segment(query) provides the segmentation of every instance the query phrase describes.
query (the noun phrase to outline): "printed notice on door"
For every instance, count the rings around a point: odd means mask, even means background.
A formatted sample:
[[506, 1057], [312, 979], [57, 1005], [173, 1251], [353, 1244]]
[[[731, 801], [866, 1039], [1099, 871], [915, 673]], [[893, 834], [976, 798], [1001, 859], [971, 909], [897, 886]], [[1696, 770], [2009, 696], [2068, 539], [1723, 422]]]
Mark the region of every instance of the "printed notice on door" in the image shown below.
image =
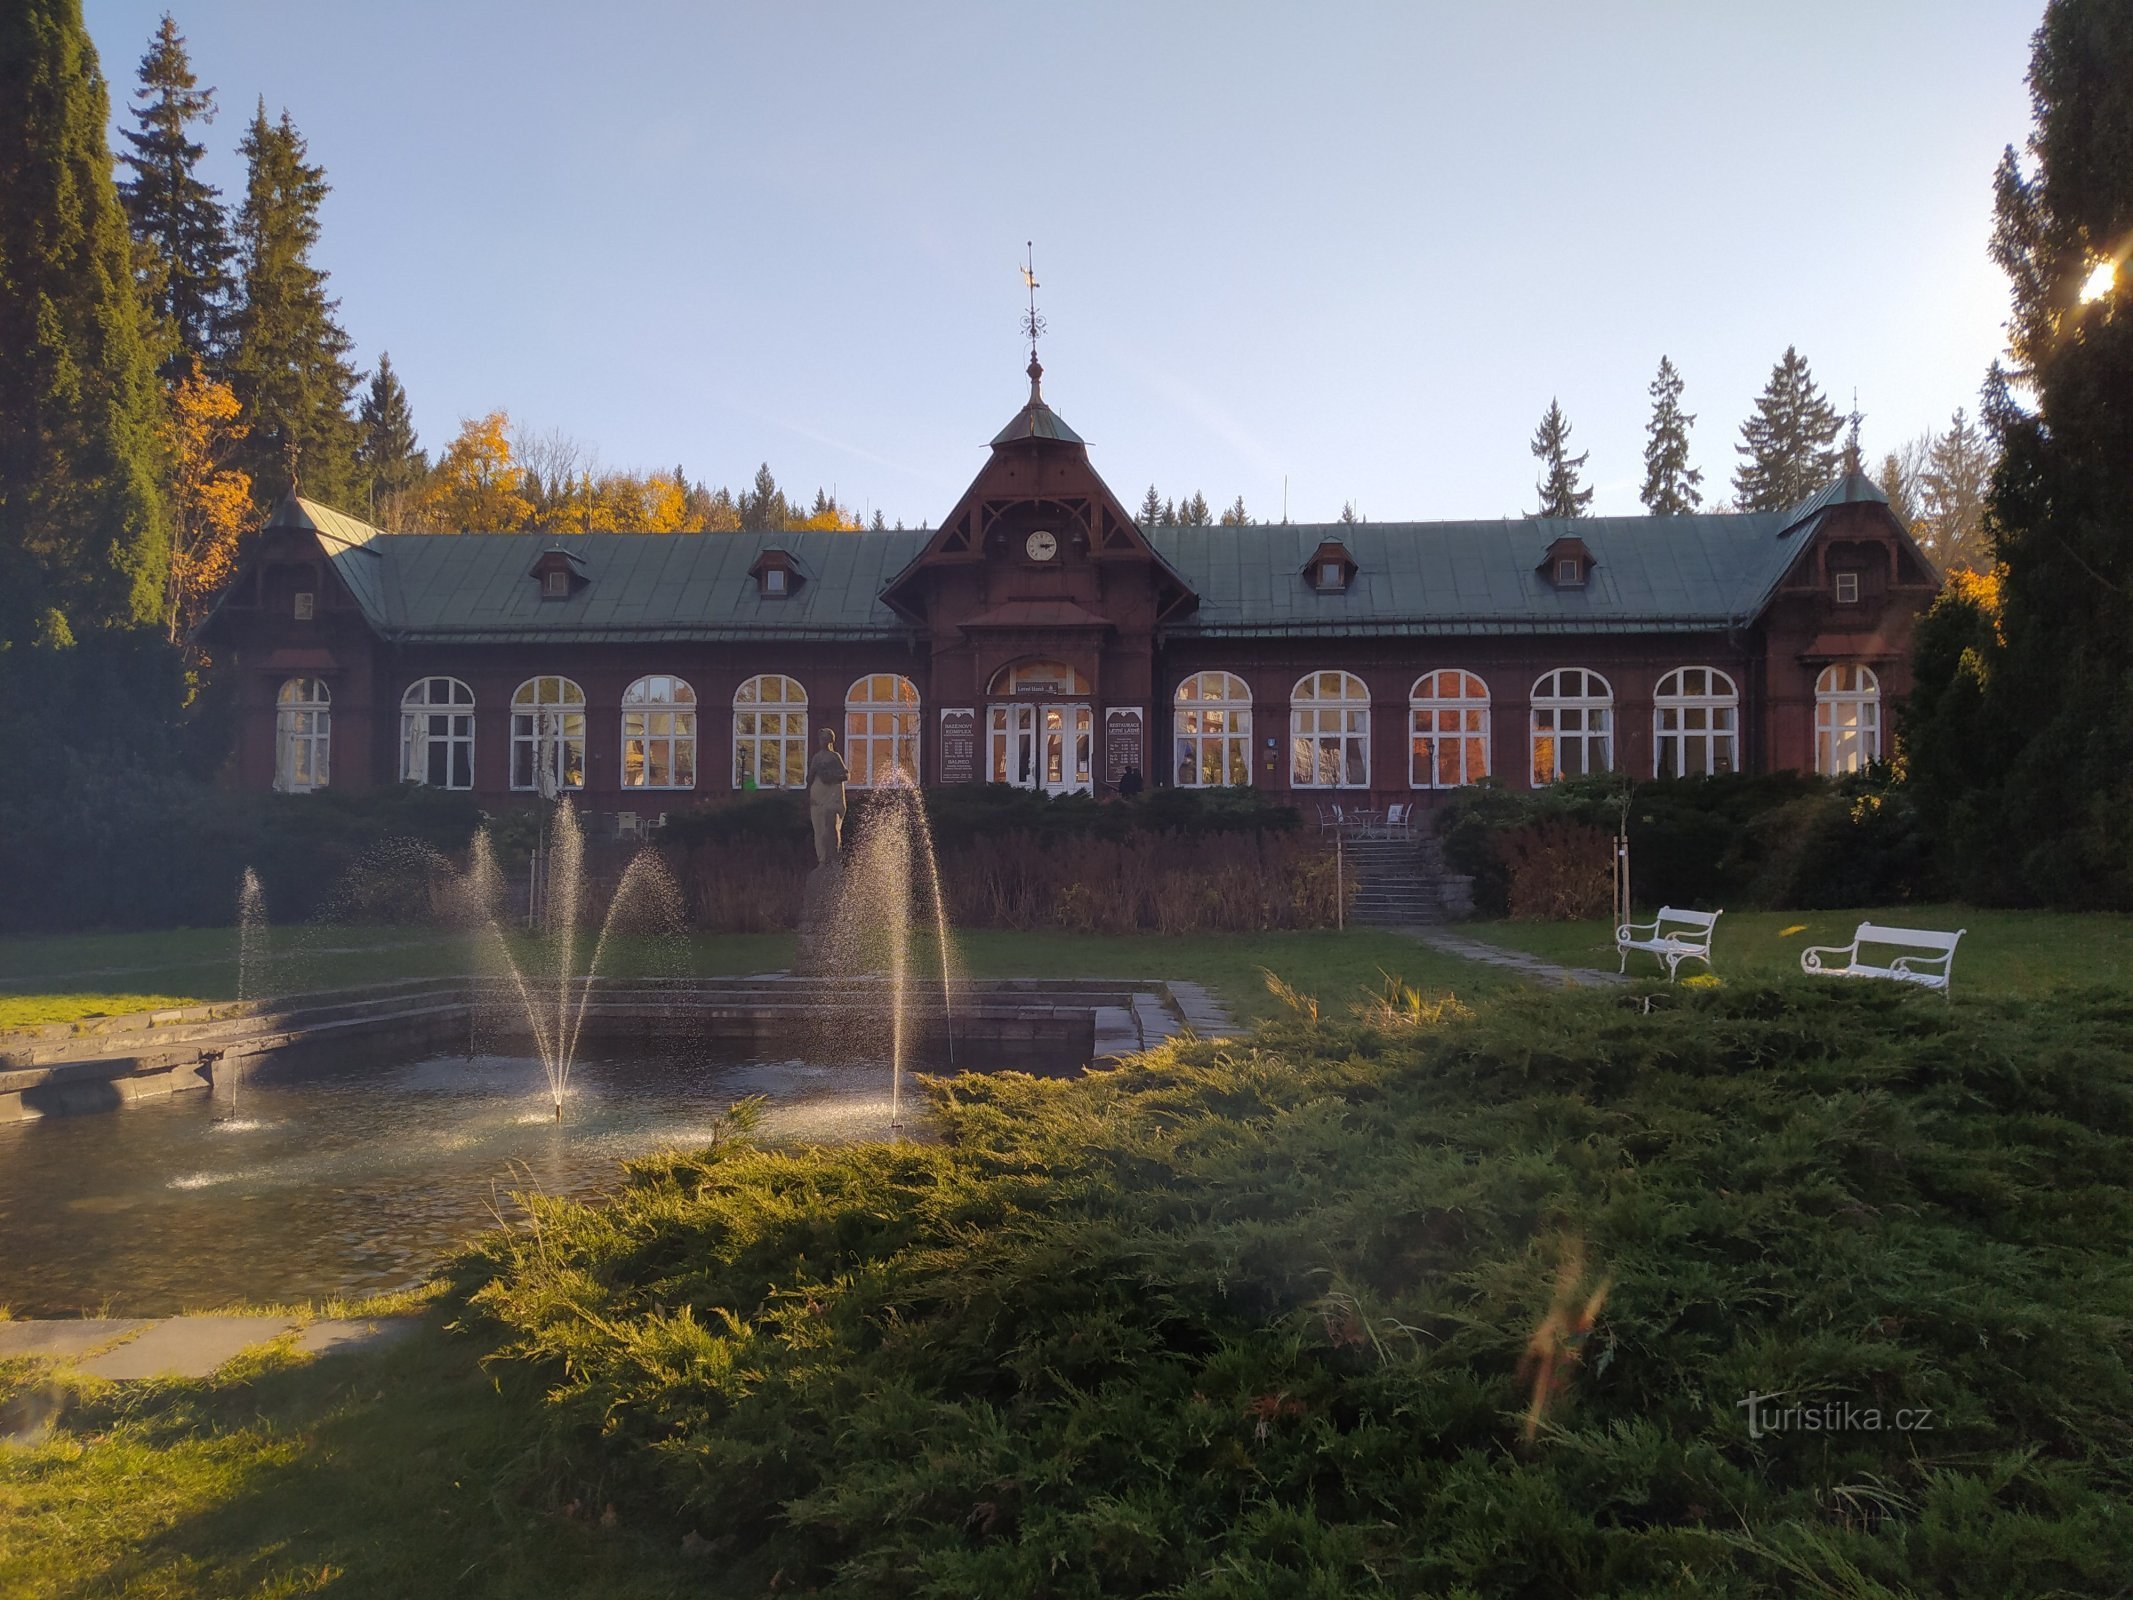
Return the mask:
[[1104, 726], [1105, 768], [1107, 783], [1115, 787], [1129, 771], [1142, 772], [1144, 764], [1143, 743], [1143, 710], [1137, 707], [1115, 707], [1106, 710]]
[[976, 777], [976, 713], [971, 708], [943, 708], [940, 713], [940, 781], [945, 784], [971, 783]]

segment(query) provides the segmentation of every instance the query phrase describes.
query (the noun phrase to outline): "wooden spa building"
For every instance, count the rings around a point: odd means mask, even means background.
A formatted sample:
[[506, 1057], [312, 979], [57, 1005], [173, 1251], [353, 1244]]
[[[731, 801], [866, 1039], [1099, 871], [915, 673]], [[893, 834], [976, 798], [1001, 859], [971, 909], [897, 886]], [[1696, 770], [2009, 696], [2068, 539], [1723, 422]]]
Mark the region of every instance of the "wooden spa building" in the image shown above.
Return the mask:
[[1456, 522], [1143, 527], [1094, 470], [1085, 443], [1044, 400], [1034, 358], [1028, 400], [991, 440], [989, 459], [936, 528], [916, 531], [394, 535], [295, 496], [270, 518], [203, 630], [242, 682], [236, 781], [291, 791], [415, 782], [468, 791], [490, 808], [562, 791], [622, 835], [668, 810], [741, 790], [799, 785], [816, 729], [835, 728], [857, 783], [1006, 783], [1056, 792], [1111, 792], [1133, 772], [1148, 786], [1249, 784], [1312, 805], [1420, 803], [1489, 774], [1519, 788], [1594, 769], [1649, 774], [1854, 768], [1884, 752], [1891, 702], [1907, 691], [1911, 631], [1939, 581], [1876, 487], [1853, 472], [1787, 512]]

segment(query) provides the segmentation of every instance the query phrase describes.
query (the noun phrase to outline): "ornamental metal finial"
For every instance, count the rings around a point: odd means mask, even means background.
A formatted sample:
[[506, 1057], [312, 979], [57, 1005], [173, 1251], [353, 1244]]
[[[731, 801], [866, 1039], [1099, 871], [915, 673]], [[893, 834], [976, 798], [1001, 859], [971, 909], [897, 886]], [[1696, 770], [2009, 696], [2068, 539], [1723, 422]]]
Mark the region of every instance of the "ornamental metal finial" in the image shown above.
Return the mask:
[[1046, 329], [1046, 323], [1036, 309], [1035, 292], [1040, 285], [1034, 275], [1033, 264], [1033, 241], [1026, 242], [1026, 248], [1029, 252], [1025, 264], [1020, 268], [1029, 296], [1028, 308], [1022, 321], [1023, 332], [1030, 342], [1030, 370], [1034, 398], [1041, 371], [1037, 348], [1039, 337]]

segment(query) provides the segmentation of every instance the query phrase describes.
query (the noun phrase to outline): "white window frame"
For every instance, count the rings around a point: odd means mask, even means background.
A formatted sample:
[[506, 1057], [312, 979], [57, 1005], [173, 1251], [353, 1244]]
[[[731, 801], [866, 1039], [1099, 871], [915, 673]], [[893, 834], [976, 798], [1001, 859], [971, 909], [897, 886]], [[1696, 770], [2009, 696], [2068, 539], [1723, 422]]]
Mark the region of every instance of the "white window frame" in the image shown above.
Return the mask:
[[292, 615], [294, 620], [307, 621], [315, 620], [315, 591], [297, 591], [293, 595]]
[[625, 689], [621, 702], [621, 751], [620, 786], [627, 790], [689, 791], [696, 788], [698, 741], [697, 697], [692, 685], [673, 674], [654, 673], [638, 678]]
[[284, 793], [309, 793], [328, 786], [330, 781], [331, 737], [330, 689], [322, 679], [294, 676], [281, 682], [276, 695], [274, 790]]
[[1877, 673], [1863, 663], [1847, 662], [1824, 666], [1816, 683], [1816, 771], [1829, 777], [1857, 771], [1881, 757], [1881, 691]]
[[584, 789], [586, 762], [586, 699], [582, 687], [567, 677], [548, 673], [527, 680], [514, 691], [511, 703], [511, 790], [521, 792], [536, 792], [546, 796]]
[[1252, 783], [1252, 704], [1250, 687], [1242, 677], [1221, 669], [1193, 673], [1178, 684], [1173, 700], [1173, 768], [1176, 785], [1184, 788], [1247, 787]]
[[[737, 791], [752, 787], [761, 790], [805, 787], [809, 757], [808, 700], [804, 686], [785, 674], [767, 673], [752, 676], [737, 687], [733, 702], [732, 757], [732, 787]], [[772, 781], [764, 781], [767, 761]]]
[[890, 787], [877, 779], [899, 772], [901, 783], [915, 788], [921, 784], [921, 700], [914, 681], [892, 672], [863, 675], [848, 687], [845, 702], [844, 756], [854, 788]]
[[1486, 682], [1476, 674], [1460, 669], [1436, 669], [1416, 679], [1410, 690], [1410, 788], [1416, 790], [1444, 790], [1475, 784], [1489, 775], [1491, 756], [1491, 699]]
[[1370, 785], [1370, 702], [1368, 688], [1358, 676], [1341, 669], [1322, 669], [1305, 674], [1293, 686], [1290, 698], [1291, 789], [1368, 789]]
[[1583, 580], [1582, 563], [1576, 556], [1566, 556], [1557, 558], [1556, 571], [1556, 581], [1559, 586], [1582, 586]]
[[1860, 599], [1861, 573], [1856, 569], [1838, 569], [1833, 574], [1834, 599], [1836, 603], [1846, 605], [1857, 604]]
[[1653, 717], [1653, 776], [1711, 776], [1740, 771], [1740, 696], [1735, 680], [1720, 668], [1698, 665], [1675, 668], [1663, 676], [1655, 689]]
[[[1528, 776], [1530, 787], [1539, 788], [1565, 777], [1615, 770], [1614, 694], [1608, 680], [1594, 669], [1570, 667], [1550, 670], [1535, 681], [1530, 695]], [[1563, 760], [1566, 747], [1578, 751], [1578, 764], [1574, 767]], [[1543, 772], [1542, 741], [1548, 741], [1548, 770]]]
[[[401, 703], [401, 781], [457, 791], [471, 790], [474, 786], [475, 698], [469, 685], [453, 676], [435, 675], [417, 679], [404, 692]], [[432, 765], [441, 759], [444, 783], [432, 784]]]

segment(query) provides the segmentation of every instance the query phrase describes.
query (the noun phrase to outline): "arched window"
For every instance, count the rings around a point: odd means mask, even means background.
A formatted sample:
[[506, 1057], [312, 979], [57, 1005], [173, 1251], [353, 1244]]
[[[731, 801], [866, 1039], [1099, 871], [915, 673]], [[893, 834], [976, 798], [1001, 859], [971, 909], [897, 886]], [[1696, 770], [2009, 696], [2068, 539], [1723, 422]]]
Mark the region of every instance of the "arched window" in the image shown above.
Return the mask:
[[685, 681], [668, 674], [644, 676], [631, 684], [622, 696], [622, 787], [652, 789], [694, 789], [696, 781], [697, 714], [695, 690]]
[[400, 780], [444, 789], [465, 790], [473, 787], [474, 695], [465, 683], [452, 677], [430, 677], [417, 680], [402, 695]]
[[307, 677], [284, 680], [277, 693], [274, 789], [287, 793], [307, 793], [328, 785], [330, 773], [330, 693], [324, 681]]
[[895, 674], [871, 674], [854, 682], [848, 689], [845, 707], [844, 755], [853, 785], [868, 788], [890, 784], [892, 775], [900, 773], [903, 781], [915, 786], [920, 782], [920, 697], [913, 681]]
[[1186, 678], [1176, 689], [1174, 708], [1175, 782], [1182, 787], [1243, 786], [1251, 784], [1251, 694], [1242, 678], [1224, 671], [1204, 671]]
[[1531, 700], [1531, 781], [1535, 787], [1566, 777], [1613, 770], [1613, 700], [1610, 683], [1598, 672], [1572, 668], [1547, 673], [1534, 684]]
[[586, 743], [585, 696], [581, 686], [568, 678], [544, 675], [521, 684], [513, 695], [511, 726], [511, 786], [514, 790], [537, 791], [545, 796], [584, 788]]
[[804, 688], [791, 677], [766, 673], [742, 682], [734, 697], [733, 730], [733, 788], [744, 790], [804, 787], [807, 761], [807, 698]]
[[1489, 774], [1490, 715], [1488, 687], [1478, 676], [1461, 670], [1444, 669], [1427, 674], [1413, 683], [1410, 700], [1411, 786], [1416, 789], [1447, 789], [1475, 783]]
[[1880, 757], [1880, 692], [1877, 674], [1863, 664], [1837, 663], [1823, 669], [1816, 685], [1816, 771], [1828, 776], [1854, 772]]
[[1292, 752], [1291, 783], [1295, 788], [1367, 788], [1369, 784], [1369, 695], [1361, 679], [1344, 671], [1319, 671], [1299, 679], [1292, 692], [1291, 719]]
[[1739, 764], [1739, 694], [1734, 680], [1721, 670], [1705, 667], [1681, 667], [1666, 674], [1657, 685], [1654, 704], [1654, 774], [1661, 777], [1702, 776], [1737, 771]]

